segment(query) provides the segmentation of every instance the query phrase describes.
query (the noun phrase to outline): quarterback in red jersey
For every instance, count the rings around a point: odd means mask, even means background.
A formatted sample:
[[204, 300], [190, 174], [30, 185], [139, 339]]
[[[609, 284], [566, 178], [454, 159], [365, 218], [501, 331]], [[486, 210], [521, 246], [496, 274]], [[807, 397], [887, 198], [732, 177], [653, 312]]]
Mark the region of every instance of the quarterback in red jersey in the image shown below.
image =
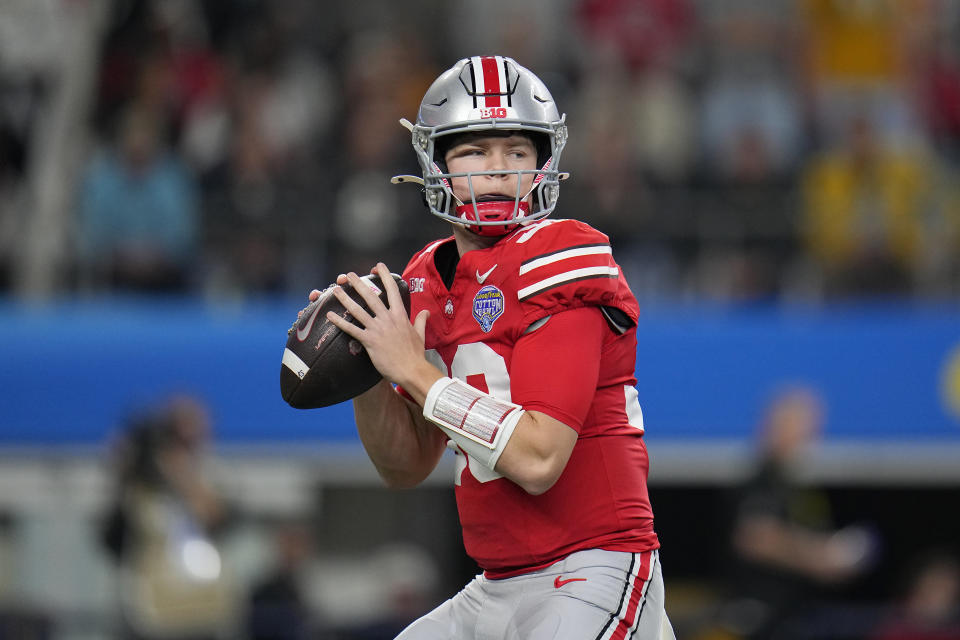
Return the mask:
[[424, 177], [400, 176], [393, 181], [422, 183], [429, 211], [452, 223], [453, 236], [431, 243], [412, 258], [403, 274], [412, 295], [408, 316], [385, 264], [376, 265], [389, 297], [386, 306], [351, 273], [337, 278], [363, 292], [369, 314], [336, 287], [333, 292], [354, 318], [354, 323], [332, 314], [329, 319], [363, 344], [385, 380], [353, 400], [358, 431], [369, 457], [388, 486], [413, 487], [429, 476], [448, 447], [456, 453], [456, 496], [466, 550], [484, 570], [458, 594], [404, 630], [402, 640], [491, 639], [674, 638], [665, 610], [657, 541], [646, 485], [648, 462], [635, 377], [637, 304], [613, 256], [607, 236], [581, 222], [546, 218], [555, 208], [563, 174], [557, 169], [568, 131], [548, 89], [535, 75], [508, 57], [488, 56], [463, 59], [436, 80], [423, 98], [416, 124], [407, 123]]

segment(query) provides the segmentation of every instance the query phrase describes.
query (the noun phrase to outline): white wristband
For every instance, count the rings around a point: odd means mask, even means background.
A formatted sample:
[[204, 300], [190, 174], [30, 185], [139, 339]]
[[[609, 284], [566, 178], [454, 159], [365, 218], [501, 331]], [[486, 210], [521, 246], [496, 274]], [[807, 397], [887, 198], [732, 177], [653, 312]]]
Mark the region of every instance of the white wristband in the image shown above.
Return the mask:
[[493, 471], [496, 464], [524, 411], [520, 406], [494, 397], [475, 388], [456, 378], [445, 377], [436, 381], [428, 391], [424, 405], [423, 414], [426, 419], [437, 425], [468, 454]]

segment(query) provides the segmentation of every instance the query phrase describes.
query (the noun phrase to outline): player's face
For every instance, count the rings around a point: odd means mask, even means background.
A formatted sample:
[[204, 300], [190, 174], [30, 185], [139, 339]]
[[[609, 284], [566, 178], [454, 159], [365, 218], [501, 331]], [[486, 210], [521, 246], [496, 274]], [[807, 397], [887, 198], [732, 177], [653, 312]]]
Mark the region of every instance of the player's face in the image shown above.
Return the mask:
[[[506, 171], [501, 174], [451, 178], [451, 187], [455, 195], [464, 203], [473, 201], [474, 197], [479, 201], [501, 198], [516, 198], [518, 191], [518, 174], [511, 172], [518, 170], [535, 170], [537, 157], [535, 146], [528, 137], [521, 135], [512, 135], [508, 137], [494, 136], [473, 138], [453, 146], [444, 156], [449, 173], [460, 173], [486, 171]], [[534, 177], [533, 173], [520, 175], [520, 196], [531, 190]], [[470, 179], [473, 186], [473, 197], [470, 190]]]

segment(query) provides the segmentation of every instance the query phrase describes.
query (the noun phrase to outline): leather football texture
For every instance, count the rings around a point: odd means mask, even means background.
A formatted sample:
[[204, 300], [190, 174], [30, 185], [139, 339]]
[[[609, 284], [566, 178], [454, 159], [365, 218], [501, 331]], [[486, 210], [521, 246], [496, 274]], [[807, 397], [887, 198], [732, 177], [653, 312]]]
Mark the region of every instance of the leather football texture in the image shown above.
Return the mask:
[[[287, 332], [287, 339], [282, 360], [280, 379], [281, 396], [290, 406], [300, 409], [307, 409], [325, 407], [348, 400], [370, 389], [382, 378], [362, 345], [327, 319], [326, 315], [330, 310], [353, 322], [353, 317], [330, 291], [331, 285], [318, 299], [307, 306]], [[384, 305], [388, 305], [387, 296], [379, 276], [369, 275], [361, 278], [377, 292]], [[406, 282], [397, 274], [391, 274], [397, 284], [405, 309], [409, 313], [410, 295]], [[341, 287], [356, 302], [368, 312], [368, 307], [360, 295], [349, 283]]]

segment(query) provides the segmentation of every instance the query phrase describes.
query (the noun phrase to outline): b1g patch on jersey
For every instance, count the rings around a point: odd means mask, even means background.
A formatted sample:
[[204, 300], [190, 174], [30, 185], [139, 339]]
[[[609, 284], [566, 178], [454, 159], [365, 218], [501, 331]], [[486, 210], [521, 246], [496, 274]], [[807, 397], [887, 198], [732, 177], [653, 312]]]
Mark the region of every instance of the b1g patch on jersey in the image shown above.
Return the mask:
[[504, 310], [504, 297], [501, 291], [496, 286], [488, 285], [481, 288], [474, 297], [473, 304], [473, 315], [484, 332], [491, 332], [494, 323], [502, 314]]

